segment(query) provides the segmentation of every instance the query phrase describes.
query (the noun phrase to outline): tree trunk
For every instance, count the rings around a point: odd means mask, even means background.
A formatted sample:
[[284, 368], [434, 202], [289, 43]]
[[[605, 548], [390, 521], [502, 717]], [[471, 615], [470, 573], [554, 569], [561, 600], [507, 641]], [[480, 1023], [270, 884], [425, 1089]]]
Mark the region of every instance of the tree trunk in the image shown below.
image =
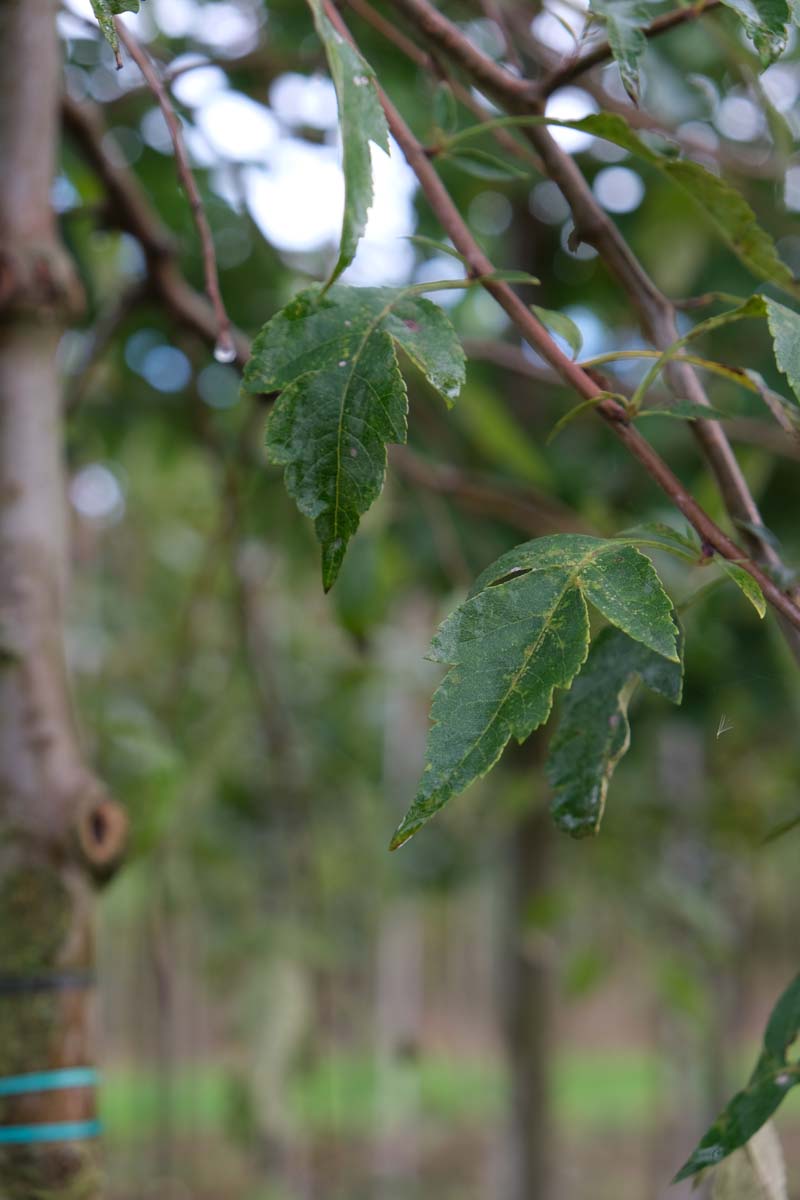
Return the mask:
[[[56, 151], [60, 69], [55, 0], [2, 0], [0, 7], [0, 527], [0, 1078], [93, 1065], [90, 992], [85, 977], [92, 969], [93, 876], [109, 870], [119, 856], [125, 818], [84, 763], [71, 711], [63, 650], [62, 623], [68, 544], [62, 463], [61, 402], [56, 352], [63, 325], [80, 307], [81, 290], [71, 265], [59, 244], [50, 199]], [[44, 1079], [38, 1089], [5, 1096], [0, 1082], [0, 1195], [5, 1200], [95, 1199], [100, 1193], [93, 1140], [65, 1140], [66, 1130], [54, 1130], [51, 1141], [12, 1127], [92, 1120], [96, 1106], [92, 1087], [49, 1087]]]

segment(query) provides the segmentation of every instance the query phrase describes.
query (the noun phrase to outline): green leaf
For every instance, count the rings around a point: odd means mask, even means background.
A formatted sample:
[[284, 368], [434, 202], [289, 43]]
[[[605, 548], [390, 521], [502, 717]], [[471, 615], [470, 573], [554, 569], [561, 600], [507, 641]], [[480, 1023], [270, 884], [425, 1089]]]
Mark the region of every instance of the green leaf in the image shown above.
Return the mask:
[[531, 309], [541, 322], [559, 336], [565, 340], [573, 352], [573, 359], [579, 354], [583, 344], [583, 336], [580, 329], [575, 322], [564, 313], [534, 305], [530, 305]]
[[342, 145], [345, 200], [339, 255], [328, 282], [329, 287], [353, 260], [360, 239], [366, 226], [368, 212], [373, 200], [372, 169], [369, 142], [373, 142], [385, 152], [389, 152], [388, 128], [377, 90], [374, 71], [353, 46], [338, 33], [325, 15], [320, 0], [308, 0], [314, 17], [315, 26], [324, 46], [337, 97]]
[[764, 525], [736, 518], [734, 522], [738, 528], [748, 532], [766, 544], [772, 546], [776, 551], [781, 551], [781, 544], [776, 534], [770, 529]]
[[684, 400], [678, 400], [666, 407], [650, 409], [642, 409], [636, 414], [636, 418], [660, 416], [686, 420], [720, 420], [729, 419], [730, 415], [709, 405], [705, 405]]
[[501, 557], [479, 577], [468, 599], [443, 623], [433, 642], [430, 658], [453, 665], [434, 696], [425, 768], [417, 796], [392, 839], [391, 849], [401, 846], [453, 797], [493, 767], [511, 736], [521, 742], [548, 718], [555, 687], [569, 688], [587, 655], [590, 634], [586, 602], [593, 604], [611, 623], [664, 657], [677, 662], [676, 631], [669, 602], [651, 562], [631, 545], [580, 535], [554, 535], [523, 544]]
[[551, 808], [554, 819], [560, 829], [578, 838], [597, 833], [602, 819], [609, 783], [618, 762], [628, 749], [630, 734], [627, 711], [629, 700], [640, 681], [676, 704], [680, 703], [682, 692], [683, 663], [670, 661], [615, 629], [605, 628], [597, 638], [586, 662], [564, 702], [559, 727], [550, 747], [546, 771], [555, 793]]
[[[682, 349], [702, 336], [743, 319], [762, 318], [766, 316], [766, 303], [763, 295], [755, 294], [733, 309], [706, 319], [700, 322], [666, 348], [649, 369], [637, 387], [631, 401], [631, 408], [638, 410], [644, 396], [663, 368], [678, 355]], [[684, 414], [693, 417], [702, 416], [703, 412], [691, 412], [698, 407], [686, 401], [680, 401], [669, 407], [675, 416], [681, 415], [677, 410], [682, 404], [686, 410]], [[734, 377], [745, 386], [750, 382], [744, 371], [734, 372]], [[723, 368], [727, 374], [731, 370]]]
[[468, 259], [452, 246], [423, 235], [415, 234], [413, 235], [407, 235], [405, 239], [424, 248], [430, 249], [439, 254], [443, 254], [451, 256], [461, 262], [468, 267]]
[[755, 579], [746, 571], [735, 563], [723, 558], [719, 557], [717, 561], [722, 569], [739, 588], [755, 609], [762, 620], [766, 613], [766, 603], [761, 588]]
[[787, 0], [722, 0], [725, 5], [735, 11], [747, 35], [753, 42], [757, 50], [763, 67], [767, 67], [781, 55], [786, 47], [791, 14]]
[[770, 1017], [765, 1033], [762, 1051], [746, 1087], [736, 1094], [705, 1135], [693, 1153], [675, 1177], [674, 1182], [687, 1178], [709, 1166], [715, 1165], [748, 1142], [779, 1107], [788, 1091], [800, 1081], [800, 1066], [788, 1057], [788, 1052], [800, 1032], [800, 974], [793, 980], [778, 1001]]
[[302, 512], [313, 519], [322, 550], [324, 587], [327, 591], [334, 583], [347, 546], [363, 514], [380, 493], [386, 471], [386, 443], [406, 441], [406, 391], [395, 353], [399, 345], [448, 404], [453, 402], [464, 381], [464, 353], [444, 311], [422, 296], [409, 294], [409, 289], [349, 288], [338, 285], [325, 292], [314, 286], [299, 294], [263, 327], [253, 343], [253, 353], [244, 373], [244, 387], [251, 392], [282, 392], [268, 420], [267, 447], [272, 461], [286, 465], [285, 484]]
[[540, 285], [541, 280], [527, 272], [513, 269], [499, 269], [478, 277], [481, 281], [504, 282], [518, 284]]
[[641, 28], [649, 22], [650, 17], [644, 5], [633, 0], [592, 0], [590, 11], [604, 18], [609, 45], [618, 67], [624, 88], [635, 104], [639, 101], [639, 64], [648, 44]]
[[774, 300], [764, 297], [768, 325], [773, 342], [774, 354], [778, 368], [786, 377], [796, 397], [800, 400], [800, 315]]
[[545, 444], [549, 445], [564, 429], [586, 410], [594, 408], [604, 400], [610, 398], [611, 393], [601, 392], [593, 396], [578, 402], [563, 414], [556, 422], [548, 433]]
[[694, 531], [690, 526], [685, 534], [662, 522], [648, 522], [626, 529], [622, 535], [625, 539], [669, 552], [676, 556], [694, 563], [698, 562], [701, 552], [701, 546]]
[[756, 276], [787, 286], [793, 285], [793, 274], [779, 258], [773, 239], [759, 225], [752, 209], [743, 196], [724, 180], [713, 174], [700, 164], [686, 159], [678, 159], [654, 150], [635, 135], [623, 118], [617, 114], [599, 113], [566, 124], [617, 144], [661, 171], [689, 194], [717, 227], [725, 240], [737, 255]]
[[443, 153], [440, 158], [474, 177], [489, 181], [511, 181], [529, 177], [531, 170], [516, 166], [483, 150], [469, 148], [452, 155]]
[[119, 42], [114, 17], [124, 12], [138, 12], [140, 7], [140, 0], [91, 0], [92, 8], [101, 31], [114, 52], [118, 68], [122, 65], [119, 53]]
[[458, 121], [458, 114], [456, 102], [450, 84], [442, 80], [437, 86], [433, 98], [433, 117], [436, 127], [446, 133], [452, 133], [457, 129]]

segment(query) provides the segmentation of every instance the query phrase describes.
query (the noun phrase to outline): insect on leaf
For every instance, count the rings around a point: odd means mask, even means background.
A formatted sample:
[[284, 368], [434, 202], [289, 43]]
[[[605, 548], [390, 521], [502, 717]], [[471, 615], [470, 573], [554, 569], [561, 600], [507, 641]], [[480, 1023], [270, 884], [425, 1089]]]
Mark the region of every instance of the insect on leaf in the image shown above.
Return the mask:
[[359, 241], [365, 230], [368, 212], [373, 200], [372, 168], [369, 142], [373, 142], [382, 150], [389, 152], [388, 128], [377, 90], [374, 71], [354, 47], [339, 34], [325, 15], [320, 0], [308, 0], [318, 34], [323, 43], [337, 96], [342, 146], [345, 200], [339, 255], [328, 282], [329, 287], [353, 260]]
[[555, 687], [569, 688], [587, 656], [590, 635], [587, 602], [628, 635], [671, 661], [678, 662], [677, 637], [669, 600], [649, 559], [627, 544], [579, 535], [566, 534], [540, 538], [522, 545], [502, 556], [479, 577], [468, 599], [446, 619], [433, 641], [430, 658], [452, 666], [434, 696], [425, 767], [417, 796], [390, 843], [393, 849], [403, 844], [453, 797], [494, 766], [512, 735], [520, 743], [549, 717]]
[[716, 1165], [733, 1152], [746, 1144], [770, 1118], [780, 1105], [788, 1091], [800, 1081], [800, 1066], [787, 1056], [800, 1031], [800, 974], [789, 985], [776, 1004], [768, 1022], [760, 1055], [749, 1081], [743, 1090], [736, 1094], [708, 1131], [688, 1160], [676, 1175], [673, 1183], [688, 1178], [709, 1166]]
[[265, 325], [254, 341], [252, 356], [244, 372], [244, 387], [252, 393], [281, 391], [267, 425], [267, 447], [271, 461], [285, 465], [285, 485], [302, 512], [314, 520], [317, 537], [322, 545], [323, 583], [327, 591], [334, 583], [349, 540], [357, 529], [361, 516], [381, 492], [386, 468], [386, 442], [405, 442], [407, 403], [405, 386], [395, 351], [399, 345], [448, 404], [453, 402], [464, 381], [464, 354], [445, 312], [428, 300], [402, 289], [350, 288], [338, 284], [326, 292], [314, 287], [303, 291]]
[[563, 704], [558, 730], [550, 746], [546, 772], [555, 792], [551, 810], [557, 827], [576, 838], [597, 834], [602, 819], [609, 783], [618, 762], [629, 748], [630, 730], [627, 714], [628, 704], [640, 681], [675, 704], [681, 703], [683, 663], [669, 660], [614, 628], [605, 628], [598, 636], [582, 669]]

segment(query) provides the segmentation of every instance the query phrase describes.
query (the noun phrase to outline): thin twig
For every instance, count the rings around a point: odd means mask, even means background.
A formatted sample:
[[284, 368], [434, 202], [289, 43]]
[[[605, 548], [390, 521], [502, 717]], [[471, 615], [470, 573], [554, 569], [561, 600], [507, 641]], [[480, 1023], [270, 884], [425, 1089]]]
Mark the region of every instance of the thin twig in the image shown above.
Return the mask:
[[211, 231], [197, 184], [192, 171], [180, 123], [169, 96], [148, 54], [121, 20], [117, 18], [115, 22], [120, 40], [138, 66], [157, 102], [167, 125], [173, 145], [177, 172], [188, 199], [201, 245], [206, 291], [215, 313], [217, 328], [215, 355], [220, 362], [231, 362], [237, 357], [229, 321], [220, 290], [215, 252]]
[[[145, 256], [148, 281], [153, 292], [176, 323], [192, 330], [213, 347], [218, 339], [218, 324], [215, 312], [206, 297], [187, 282], [179, 269], [174, 241], [135, 175], [128, 167], [109, 157], [104, 148], [104, 138], [107, 131], [100, 107], [90, 103], [80, 103], [65, 95], [62, 99], [62, 114], [66, 130], [74, 139], [84, 157], [96, 172], [105, 189], [108, 200], [105, 215], [108, 223], [133, 235], [142, 246]], [[243, 369], [250, 352], [248, 340], [236, 327], [231, 327], [236, 365]]]
[[[800, 630], [800, 609], [755, 562], [722, 531], [687, 491], [666, 463], [627, 418], [626, 410], [614, 400], [602, 399], [603, 391], [589, 374], [564, 355], [545, 328], [507, 284], [486, 279], [481, 283], [508, 314], [526, 340], [554, 369], [565, 383], [585, 399], [597, 400], [595, 410], [697, 531], [722, 557], [738, 562], [759, 583], [765, 596], [793, 627]], [[391, 132], [403, 151], [443, 229], [463, 256], [475, 277], [489, 277], [495, 268], [478, 245], [420, 143], [382, 89], [377, 88]], [[331, 0], [323, 0], [327, 16], [342, 35], [352, 40], [349, 30]], [[419, 0], [402, 0], [403, 5], [410, 2], [416, 9]], [[461, 32], [451, 27], [459, 39]], [[438, 19], [440, 15], [431, 9], [433, 16]]]

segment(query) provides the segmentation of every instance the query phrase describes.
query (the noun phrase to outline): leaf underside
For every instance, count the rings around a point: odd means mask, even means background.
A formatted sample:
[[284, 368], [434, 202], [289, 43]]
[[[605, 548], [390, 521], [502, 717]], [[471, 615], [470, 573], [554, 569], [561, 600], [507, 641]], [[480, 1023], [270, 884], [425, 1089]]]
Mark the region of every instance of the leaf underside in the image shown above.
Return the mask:
[[317, 537], [322, 546], [323, 582], [326, 591], [335, 582], [348, 542], [357, 529], [360, 518], [381, 492], [386, 468], [386, 443], [406, 441], [407, 396], [396, 355], [398, 345], [446, 401], [451, 404], [464, 382], [464, 351], [444, 311], [428, 300], [400, 289], [334, 287], [323, 292], [317, 286], [303, 291], [265, 325], [255, 339], [252, 356], [244, 372], [244, 388], [255, 393], [281, 391], [267, 425], [267, 450], [272, 461], [286, 466], [285, 485], [302, 512], [314, 520]]
[[555, 687], [569, 688], [587, 656], [590, 635], [587, 602], [597, 608], [610, 622], [666, 659], [677, 661], [677, 631], [671, 616], [671, 605], [649, 560], [630, 545], [579, 535], [557, 535], [522, 544], [499, 559], [479, 577], [468, 599], [442, 624], [433, 642], [430, 658], [452, 665], [433, 699], [425, 769], [416, 798], [394, 836], [390, 847], [400, 847], [454, 796], [493, 767], [512, 735], [520, 742], [549, 717]]
[[800, 1064], [787, 1056], [800, 1031], [800, 974], [790, 984], [775, 1005], [766, 1028], [761, 1054], [746, 1087], [736, 1094], [705, 1135], [693, 1153], [675, 1177], [674, 1182], [690, 1177], [707, 1167], [715, 1165], [748, 1142], [775, 1112], [788, 1092], [800, 1081]]
[[616, 765], [629, 748], [630, 734], [627, 712], [629, 701], [639, 682], [676, 704], [680, 703], [682, 691], [682, 663], [669, 660], [614, 628], [606, 628], [597, 636], [584, 666], [563, 703], [558, 730], [550, 745], [546, 771], [555, 793], [551, 808], [556, 825], [575, 838], [597, 834], [602, 819], [608, 787]]
[[368, 212], [373, 200], [372, 168], [369, 142], [389, 153], [388, 127], [378, 93], [373, 69], [354, 47], [339, 34], [325, 15], [320, 0], [309, 0], [318, 34], [323, 43], [337, 96], [342, 149], [342, 164], [345, 188], [345, 203], [338, 258], [328, 281], [330, 285], [352, 261], [366, 226]]

